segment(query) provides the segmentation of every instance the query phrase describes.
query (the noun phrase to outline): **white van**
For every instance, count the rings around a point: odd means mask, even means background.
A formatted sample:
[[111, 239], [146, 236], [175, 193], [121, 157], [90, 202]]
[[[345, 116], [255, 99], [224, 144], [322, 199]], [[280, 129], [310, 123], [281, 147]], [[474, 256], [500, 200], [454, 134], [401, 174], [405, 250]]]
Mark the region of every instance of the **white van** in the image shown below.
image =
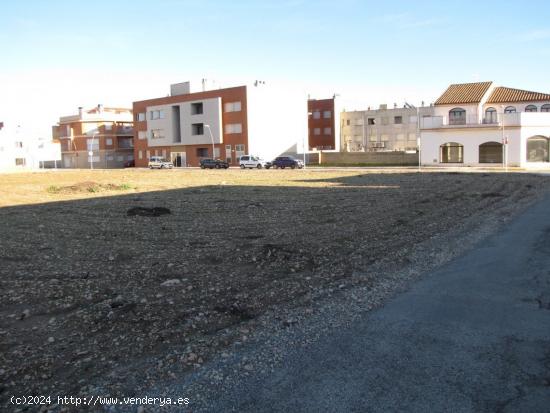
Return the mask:
[[173, 168], [173, 163], [164, 159], [162, 156], [151, 156], [149, 160], [148, 167], [151, 169], [156, 168], [160, 169], [167, 168]]
[[266, 166], [266, 162], [258, 157], [250, 155], [243, 155], [242, 157], [241, 155], [239, 162], [241, 169], [250, 168], [255, 168], [260, 169], [265, 167]]

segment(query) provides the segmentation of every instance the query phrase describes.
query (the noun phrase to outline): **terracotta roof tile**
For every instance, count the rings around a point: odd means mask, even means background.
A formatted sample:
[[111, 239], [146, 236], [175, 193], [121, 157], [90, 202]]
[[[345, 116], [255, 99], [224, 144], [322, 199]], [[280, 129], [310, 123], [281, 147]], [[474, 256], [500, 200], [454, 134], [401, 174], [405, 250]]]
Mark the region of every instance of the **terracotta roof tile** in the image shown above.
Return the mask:
[[453, 84], [449, 86], [447, 90], [436, 100], [435, 105], [462, 104], [475, 103], [479, 103], [492, 84], [492, 82], [479, 82], [477, 83]]
[[494, 89], [494, 90], [486, 103], [499, 103], [522, 102], [542, 101], [546, 101], [550, 100], [550, 94], [546, 94], [542, 93], [510, 88], [506, 87], [498, 87]]

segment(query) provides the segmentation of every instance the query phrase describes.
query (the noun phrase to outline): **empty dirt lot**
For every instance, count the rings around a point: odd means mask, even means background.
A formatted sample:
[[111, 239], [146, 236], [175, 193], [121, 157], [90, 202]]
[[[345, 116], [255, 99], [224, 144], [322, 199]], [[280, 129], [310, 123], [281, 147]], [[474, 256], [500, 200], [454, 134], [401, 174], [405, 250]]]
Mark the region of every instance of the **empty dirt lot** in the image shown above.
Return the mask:
[[[285, 329], [296, 321], [287, 317], [288, 308], [303, 312], [305, 321], [317, 302], [340, 292], [364, 286], [376, 291], [386, 274], [408, 266], [422, 268], [438, 265], [454, 253], [445, 239], [466, 240], [482, 230], [494, 230], [550, 189], [550, 178], [525, 174], [478, 173], [474, 174], [352, 171], [308, 171], [95, 170], [0, 175], [0, 405], [11, 412], [10, 395], [93, 395], [99, 388], [108, 394], [131, 396], [162, 381], [174, 380], [201, 367], [236, 343], [251, 339], [268, 312]], [[435, 250], [426, 248], [427, 241], [442, 239]], [[385, 284], [383, 295], [390, 295], [393, 289]]]

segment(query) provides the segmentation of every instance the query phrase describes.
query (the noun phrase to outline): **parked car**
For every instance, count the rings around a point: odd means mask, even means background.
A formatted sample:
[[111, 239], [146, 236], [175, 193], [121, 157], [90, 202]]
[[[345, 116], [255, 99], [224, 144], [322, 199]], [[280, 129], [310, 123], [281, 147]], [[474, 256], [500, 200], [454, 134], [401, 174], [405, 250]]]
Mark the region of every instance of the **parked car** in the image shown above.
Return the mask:
[[201, 169], [205, 169], [207, 168], [212, 169], [216, 168], [217, 169], [223, 168], [225, 169], [229, 168], [229, 164], [227, 162], [220, 159], [203, 159], [200, 161], [200, 165]]
[[278, 157], [272, 162], [272, 166], [276, 169], [278, 168], [285, 169], [286, 167], [290, 167], [292, 169], [298, 168], [300, 169], [304, 167], [304, 165], [302, 161], [289, 156], [281, 156], [283, 157]]
[[125, 168], [130, 167], [135, 167], [135, 161], [133, 160], [127, 160], [129, 161], [125, 162], [124, 166]]
[[267, 162], [260, 158], [255, 156], [249, 155], [243, 155], [245, 156], [241, 156], [239, 162], [241, 169], [250, 168], [250, 169], [255, 168], [260, 169], [264, 167], [266, 167]]
[[173, 163], [166, 160], [161, 156], [151, 156], [148, 163], [148, 167], [151, 169], [155, 168], [159, 169], [170, 168], [168, 169], [173, 168]]

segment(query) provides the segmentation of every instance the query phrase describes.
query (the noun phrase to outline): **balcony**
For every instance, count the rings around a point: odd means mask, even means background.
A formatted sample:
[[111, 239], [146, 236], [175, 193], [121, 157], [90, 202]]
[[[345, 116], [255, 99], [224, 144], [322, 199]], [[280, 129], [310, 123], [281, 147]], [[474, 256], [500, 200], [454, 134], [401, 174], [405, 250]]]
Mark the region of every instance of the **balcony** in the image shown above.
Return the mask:
[[117, 126], [116, 130], [116, 134], [119, 135], [133, 135], [134, 131], [134, 130], [133, 126], [127, 125], [123, 126]]
[[127, 139], [129, 138], [124, 138], [120, 139], [120, 137], [117, 142], [118, 149], [133, 149], [134, 147], [134, 145], [133, 138]]

